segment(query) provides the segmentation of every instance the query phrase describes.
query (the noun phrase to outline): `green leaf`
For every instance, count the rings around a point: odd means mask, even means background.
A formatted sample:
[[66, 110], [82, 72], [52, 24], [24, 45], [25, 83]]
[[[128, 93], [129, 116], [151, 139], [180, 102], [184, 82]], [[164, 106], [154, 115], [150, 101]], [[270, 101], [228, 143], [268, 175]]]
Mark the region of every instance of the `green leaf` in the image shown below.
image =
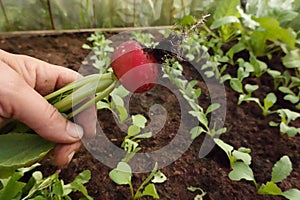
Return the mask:
[[129, 184], [129, 185], [131, 184], [131, 180], [132, 174], [131, 168], [127, 163], [123, 162], [119, 162], [116, 168], [111, 171], [110, 170], [109, 176], [111, 180], [120, 185], [124, 185]]
[[238, 43], [232, 46], [226, 54], [228, 56], [232, 59], [235, 54], [242, 51], [246, 49], [246, 47], [244, 43], [240, 41]]
[[208, 126], [208, 121], [206, 115], [204, 113], [197, 111], [189, 111], [189, 112], [192, 116], [197, 117], [198, 121], [203, 125], [206, 127]]
[[195, 24], [195, 19], [194, 17], [190, 15], [187, 15], [185, 16], [181, 19], [176, 22], [176, 25], [183, 26], [188, 26], [193, 24], [194, 22]]
[[108, 103], [101, 101], [97, 102], [96, 106], [97, 104], [97, 108], [98, 110], [105, 109], [111, 109], [110, 105]]
[[276, 103], [277, 99], [276, 95], [273, 93], [268, 93], [265, 99], [264, 100], [264, 108], [267, 110], [270, 108]]
[[289, 126], [285, 123], [281, 122], [280, 125], [280, 132], [282, 133], [286, 133], [289, 137], [293, 137], [297, 135], [295, 134], [300, 134], [300, 128], [292, 127], [294, 126]]
[[240, 151], [235, 150], [232, 152], [232, 156], [233, 156], [238, 160], [239, 160], [243, 161], [246, 165], [250, 165], [251, 163], [251, 155], [250, 157], [249, 153], [242, 152]]
[[206, 111], [206, 115], [209, 113], [214, 112], [212, 111], [216, 110], [221, 107], [221, 105], [217, 103], [214, 103], [212, 104], [208, 107]]
[[282, 193], [281, 189], [273, 182], [267, 182], [266, 184], [262, 184], [258, 191], [259, 194], [277, 195], [281, 195]]
[[270, 121], [269, 124], [269, 126], [273, 127], [277, 127], [279, 124], [279, 123], [272, 121]]
[[243, 86], [241, 82], [241, 81], [236, 78], [232, 78], [231, 80], [230, 78], [230, 85], [232, 89], [239, 93], [243, 93]]
[[284, 96], [284, 100], [287, 100], [294, 104], [297, 104], [295, 103], [299, 102], [300, 98], [299, 96], [294, 96], [296, 95], [287, 94], [289, 95]]
[[267, 17], [263, 17], [256, 19], [256, 20], [264, 30], [263, 32], [264, 38], [271, 40], [280, 40], [286, 44], [291, 48], [293, 49], [295, 45], [296, 40], [295, 35], [290, 29], [285, 29], [281, 27], [280, 26], [279, 22], [275, 18]]
[[237, 17], [233, 16], [225, 16], [225, 17], [217, 19], [212, 23], [210, 27], [211, 29], [215, 29], [227, 24], [234, 23], [240, 23], [239, 19]]
[[120, 121], [120, 123], [122, 123], [127, 119], [128, 115], [126, 108], [122, 106], [117, 105], [116, 108], [119, 114], [118, 117]]
[[204, 132], [204, 129], [202, 127], [198, 126], [194, 127], [190, 130], [191, 138], [192, 139], [194, 140], [196, 138], [203, 132]]
[[135, 136], [134, 135], [134, 139], [142, 139], [151, 138], [152, 136], [152, 132], [145, 132], [147, 133], [142, 133]]
[[219, 129], [215, 132], [216, 135], [220, 135], [226, 132], [228, 130], [226, 129], [228, 128], [224, 127]]
[[77, 182], [83, 184], [84, 184], [88, 183], [91, 178], [91, 174], [90, 170], [85, 170], [83, 171], [79, 174], [77, 175], [73, 182]]
[[251, 93], [258, 89], [260, 87], [257, 85], [246, 84], [245, 86], [245, 90], [249, 93]]
[[119, 106], [124, 107], [124, 103], [123, 99], [119, 96], [113, 93], [109, 95], [112, 97], [112, 101], [113, 101], [115, 105]]
[[90, 170], [86, 170], [77, 175], [77, 176], [74, 180], [74, 181], [64, 186], [63, 185], [63, 190], [67, 189], [71, 189], [74, 192], [79, 191], [84, 195], [86, 199], [90, 200], [94, 199], [88, 195], [88, 192], [86, 188], [83, 184], [87, 183], [91, 178], [91, 174]]
[[254, 69], [254, 72], [253, 72], [256, 77], [260, 77], [265, 71], [266, 73], [266, 71], [268, 67], [266, 63], [259, 60], [251, 53], [250, 60], [250, 62]]
[[240, 5], [240, 1], [238, 0], [225, 0], [223, 1], [222, 2], [222, 6], [217, 6], [213, 16], [214, 19], [218, 19], [223, 17], [226, 16], [239, 16], [238, 10], [235, 8]]
[[207, 71], [203, 73], [205, 74], [205, 75], [207, 78], [211, 78], [216, 74], [212, 71]]
[[124, 142], [124, 150], [129, 153], [134, 152], [135, 152], [138, 147], [139, 144], [136, 142], [129, 139], [125, 139]]
[[154, 184], [152, 183], [151, 183], [147, 185], [142, 193], [141, 197], [142, 196], [150, 196], [154, 198], [155, 199], [159, 199], [159, 196], [157, 192]]
[[288, 199], [291, 200], [299, 200], [300, 192], [300, 190], [296, 189], [292, 188], [294, 189], [290, 189], [282, 193], [282, 197], [283, 196]]
[[287, 178], [290, 174], [292, 170], [292, 164], [288, 156], [284, 156], [278, 161], [277, 161], [272, 169], [272, 176], [271, 181], [275, 182], [276, 183], [280, 182]]
[[293, 91], [287, 87], [281, 86], [277, 89], [280, 91], [285, 94], [288, 94], [295, 95]]
[[21, 167], [26, 166], [35, 162], [46, 155], [50, 150], [54, 148], [55, 144], [46, 140], [42, 138], [38, 135], [34, 134], [8, 133], [10, 134], [0, 135], [0, 177], [6, 177], [12, 174], [16, 169]]
[[203, 188], [190, 186], [186, 189], [192, 192], [200, 191], [202, 193], [197, 195], [194, 197], [194, 200], [202, 200], [203, 198], [206, 194], [206, 192], [202, 189]]
[[139, 134], [141, 130], [140, 127], [139, 127], [135, 125], [130, 125], [127, 132], [128, 136], [134, 136], [138, 134], [138, 132]]
[[239, 181], [243, 179], [250, 181], [255, 181], [252, 169], [246, 164], [243, 162], [236, 162], [232, 164], [232, 168], [233, 170], [229, 173], [229, 177], [230, 179], [235, 181]]
[[63, 185], [62, 181], [58, 181], [54, 183], [52, 187], [52, 192], [53, 194], [58, 196], [62, 196], [64, 192], [63, 191]]
[[83, 44], [82, 47], [84, 49], [91, 49], [91, 47], [87, 44]]
[[227, 155], [229, 159], [230, 159], [232, 152], [234, 149], [231, 145], [227, 144], [220, 139], [216, 138], [215, 137], [214, 141]]
[[[295, 120], [300, 117], [300, 113], [292, 111], [288, 109], [280, 109], [276, 111], [279, 113], [279, 114], [282, 120], [282, 121], [283, 122], [286, 123], [287, 124], [291, 121]], [[283, 120], [283, 119], [287, 119], [286, 120], [285, 122]]]
[[161, 171], [157, 171], [154, 175], [154, 176], [151, 182], [156, 183], [162, 183], [166, 181], [167, 179], [167, 178]]
[[295, 49], [291, 51], [290, 50], [288, 54], [284, 56], [283, 61], [284, 66], [288, 68], [299, 68], [300, 58], [300, 49], [299, 48]]
[[143, 115], [139, 114], [135, 115], [132, 116], [133, 125], [135, 125], [141, 128], [145, 128], [145, 123], [146, 125], [147, 120]]
[[2, 183], [3, 189], [0, 190], [0, 198], [1, 200], [10, 199], [20, 199], [17, 197], [21, 197], [22, 191], [26, 184], [21, 182], [19, 182], [19, 179], [23, 177], [25, 173], [30, 171], [38, 166], [40, 166], [41, 165], [37, 163], [29, 167], [17, 169], [11, 176], [6, 179], [0, 179], [1, 183]]

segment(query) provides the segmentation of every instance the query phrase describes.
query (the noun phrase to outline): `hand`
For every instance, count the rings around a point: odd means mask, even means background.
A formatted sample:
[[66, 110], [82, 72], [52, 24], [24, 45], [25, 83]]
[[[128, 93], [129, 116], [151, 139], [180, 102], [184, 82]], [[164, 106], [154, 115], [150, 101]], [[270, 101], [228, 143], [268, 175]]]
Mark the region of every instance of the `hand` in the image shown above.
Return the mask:
[[42, 61], [28, 56], [11, 54], [0, 49], [0, 124], [7, 120], [12, 118], [22, 122], [31, 128], [42, 137], [57, 144], [53, 151], [54, 157], [54, 163], [60, 166], [66, 166], [72, 158], [75, 152], [79, 149], [81, 144], [80, 139], [84, 136], [94, 136], [96, 128], [96, 113], [94, 108], [87, 109], [77, 117], [78, 125], [64, 118], [57, 109], [47, 102], [43, 97], [57, 89], [62, 87], [80, 77], [78, 73], [69, 69], [47, 63]]

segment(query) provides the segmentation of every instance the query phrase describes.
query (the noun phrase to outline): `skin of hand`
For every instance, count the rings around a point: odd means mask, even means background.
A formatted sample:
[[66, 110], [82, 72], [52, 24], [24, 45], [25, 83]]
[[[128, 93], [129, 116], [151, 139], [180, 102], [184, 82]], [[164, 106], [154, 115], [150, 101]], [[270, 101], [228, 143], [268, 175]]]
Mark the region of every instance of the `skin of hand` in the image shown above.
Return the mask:
[[62, 116], [57, 109], [46, 101], [43, 97], [48, 94], [78, 79], [80, 76], [77, 72], [60, 66], [50, 64], [46, 62], [27, 56], [8, 53], [0, 49], [0, 125], [7, 120], [12, 118], [22, 122], [31, 128], [42, 137], [50, 141], [57, 143], [56, 147], [52, 150], [53, 162], [59, 166], [65, 166], [70, 162], [75, 152], [81, 147], [81, 137], [94, 137], [96, 130], [96, 111], [94, 106], [80, 113], [76, 119], [77, 124], [73, 123]]

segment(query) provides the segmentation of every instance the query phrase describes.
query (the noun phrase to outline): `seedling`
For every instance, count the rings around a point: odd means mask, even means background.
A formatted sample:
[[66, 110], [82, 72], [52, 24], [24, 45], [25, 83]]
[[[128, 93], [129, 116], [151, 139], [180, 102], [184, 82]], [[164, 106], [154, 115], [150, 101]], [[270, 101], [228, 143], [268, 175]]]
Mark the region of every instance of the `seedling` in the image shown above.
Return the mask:
[[273, 93], [269, 93], [264, 99], [262, 104], [258, 98], [251, 97], [249, 98], [245, 98], [242, 96], [239, 100], [239, 102], [248, 101], [252, 101], [256, 103], [261, 108], [262, 112], [263, 115], [266, 116], [270, 114], [276, 113], [276, 111], [271, 111], [270, 108], [276, 103], [277, 99], [276, 95]]
[[295, 200], [299, 198], [300, 194], [300, 190], [294, 188], [283, 192], [276, 184], [281, 182], [289, 176], [292, 170], [292, 164], [288, 156], [282, 156], [280, 160], [275, 163], [272, 169], [272, 173], [271, 180], [266, 183], [267, 184], [262, 184], [258, 190], [258, 193], [264, 195], [280, 195], [286, 198], [291, 200]]
[[219, 139], [214, 139], [215, 143], [226, 153], [229, 159], [230, 163], [232, 169], [228, 176], [231, 180], [238, 181], [244, 179], [248, 181], [252, 181], [257, 189], [258, 194], [279, 195], [286, 197], [288, 199], [295, 200], [299, 197], [300, 193], [299, 189], [290, 189], [284, 192], [275, 184], [281, 182], [289, 176], [292, 170], [292, 164], [288, 156], [283, 156], [274, 166], [272, 170], [272, 176], [271, 181], [268, 182], [259, 186], [256, 181], [252, 170], [250, 167], [251, 162], [251, 158], [249, 154], [251, 149], [244, 148], [240, 148], [236, 150], [230, 145], [226, 144], [226, 143]]
[[220, 104], [212, 104], [208, 107], [206, 111], [196, 102], [201, 94], [201, 88], [195, 88], [197, 82], [196, 80], [188, 81], [182, 78], [183, 76], [182, 72], [183, 68], [181, 64], [178, 61], [166, 60], [165, 67], [163, 71], [164, 73], [163, 77], [168, 78], [172, 83], [178, 87], [182, 95], [191, 107], [191, 109], [189, 112], [193, 117], [197, 118], [201, 126], [196, 126], [190, 130], [191, 138], [194, 139], [200, 135], [201, 133], [205, 133], [213, 137], [216, 135], [220, 135], [225, 132], [226, 132], [226, 128], [223, 128], [216, 130], [216, 125], [215, 123], [214, 128], [210, 129], [209, 124], [208, 115], [220, 107]]
[[235, 149], [230, 145], [226, 143], [220, 139], [219, 138], [215, 138], [214, 141], [226, 154], [227, 155], [230, 162], [230, 166], [233, 167], [234, 163], [239, 162], [241, 162], [247, 165], [250, 165], [251, 163], [251, 155], [250, 157], [251, 150], [248, 148], [246, 148], [242, 147], [237, 150], [233, 150]]
[[189, 186], [187, 189], [192, 192], [198, 192], [199, 190], [200, 194], [197, 194], [194, 198], [194, 200], [203, 200], [203, 197], [207, 194], [202, 188], [198, 187]]
[[131, 39], [136, 41], [142, 44], [148, 48], [156, 48], [154, 47], [158, 45], [158, 42], [154, 42], [153, 39], [154, 41], [154, 36], [150, 33], [145, 33], [141, 31], [135, 31], [131, 33], [131, 37], [130, 37]]
[[294, 120], [295, 120], [300, 117], [300, 113], [292, 111], [288, 109], [279, 109], [276, 111], [280, 118], [281, 118], [281, 122], [279, 123], [275, 123], [277, 122], [272, 121], [268, 124], [271, 126], [279, 126], [281, 134], [286, 134], [290, 137], [294, 137], [295, 135], [300, 134], [300, 128], [295, 128], [297, 127], [290, 126], [290, 122]]
[[93, 54], [90, 58], [93, 62], [93, 66], [98, 69], [100, 73], [104, 73], [110, 64], [111, 63], [110, 56], [112, 52], [113, 54], [114, 48], [109, 45], [113, 42], [111, 40], [107, 39], [106, 38], [104, 34], [100, 32], [96, 32], [86, 39], [93, 44], [92, 45], [86, 44], [83, 45], [82, 48], [92, 50]]
[[77, 175], [73, 182], [66, 184], [61, 180], [59, 178], [57, 173], [52, 174], [48, 177], [44, 177], [40, 171], [34, 171], [31, 177], [28, 182], [24, 182], [20, 180], [24, 175], [26, 173], [31, 171], [41, 164], [36, 163], [30, 167], [17, 169], [12, 175], [4, 179], [0, 179], [1, 186], [0, 189], [0, 199], [20, 199], [24, 200], [31, 199], [70, 199], [70, 193], [78, 191], [82, 193], [87, 200], [92, 200], [93, 198], [89, 196], [87, 190], [84, 185], [90, 180], [91, 174], [89, 170], [84, 171]]
[[300, 86], [298, 86], [298, 94], [297, 94], [293, 91], [287, 87], [282, 86], [278, 88], [279, 90], [280, 91], [285, 94], [284, 99], [285, 100], [286, 100], [292, 103], [293, 104], [297, 105], [296, 108], [300, 109]]
[[144, 196], [150, 196], [156, 199], [160, 198], [159, 197], [155, 187], [155, 183], [162, 183], [167, 180], [163, 173], [157, 170], [157, 162], [155, 165], [152, 171], [149, 175], [142, 183], [135, 192], [132, 183], [132, 171], [130, 165], [129, 165], [125, 162], [119, 162], [116, 168], [111, 171], [110, 170], [109, 176], [116, 184], [121, 185], [129, 185], [132, 197], [133, 200], [139, 199], [140, 198]]

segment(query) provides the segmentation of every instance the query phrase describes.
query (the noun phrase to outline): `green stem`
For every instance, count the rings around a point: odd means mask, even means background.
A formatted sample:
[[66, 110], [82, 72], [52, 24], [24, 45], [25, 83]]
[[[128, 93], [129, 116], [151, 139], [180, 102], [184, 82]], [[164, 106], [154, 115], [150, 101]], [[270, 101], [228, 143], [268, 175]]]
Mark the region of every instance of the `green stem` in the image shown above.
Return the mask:
[[54, 108], [55, 107], [61, 112], [65, 112], [72, 108], [72, 106], [76, 106], [77, 105], [87, 98], [101, 91], [106, 89], [107, 87], [113, 83], [113, 80], [109, 79], [107, 80], [99, 80], [88, 83], [81, 87], [77, 90], [67, 96], [60, 101], [54, 104]]
[[76, 81], [71, 83], [60, 89], [53, 92], [46, 96], [45, 97], [46, 100], [49, 100], [62, 94], [66, 92], [80, 87], [90, 82], [98, 80], [111, 79], [112, 79], [113, 76], [112, 73], [107, 73], [105, 74], [95, 74], [91, 75], [81, 78]]
[[[143, 182], [139, 187], [136, 192], [137, 195], [139, 192], [140, 191], [145, 187], [145, 185], [149, 183], [154, 176], [157, 170], [158, 166], [158, 165], [156, 162], [155, 165], [151, 173], [150, 174]], [[137, 199], [136, 195], [135, 194], [135, 199]]]
[[93, 98], [75, 110], [69, 114], [67, 116], [68, 120], [69, 119], [73, 117], [81, 112], [95, 104], [97, 102], [108, 96], [113, 90], [115, 87], [117, 83], [117, 81], [112, 82], [107, 88], [99, 93]]

